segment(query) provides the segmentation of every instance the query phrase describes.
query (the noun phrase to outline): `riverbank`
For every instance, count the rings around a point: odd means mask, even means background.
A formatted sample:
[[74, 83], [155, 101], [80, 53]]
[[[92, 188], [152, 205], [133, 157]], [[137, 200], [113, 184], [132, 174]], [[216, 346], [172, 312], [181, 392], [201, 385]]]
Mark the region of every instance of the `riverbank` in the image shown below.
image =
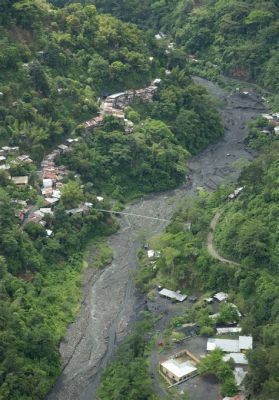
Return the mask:
[[[133, 280], [133, 273], [137, 264], [137, 251], [143, 240], [163, 230], [168, 222], [156, 220], [141, 219], [137, 217], [126, 216], [120, 220], [120, 228], [118, 232], [110, 237], [109, 242], [114, 254], [114, 260], [109, 266], [84, 285], [84, 300], [77, 321], [69, 327], [61, 350], [65, 366], [61, 375], [47, 399], [52, 400], [90, 400], [94, 399], [102, 370], [107, 364], [120, 340], [128, 334], [131, 329], [137, 313], [143, 304], [143, 300], [136, 292]], [[236, 179], [239, 173], [236, 161], [245, 159], [250, 161], [253, 156], [243, 143], [246, 133], [245, 127], [248, 121], [257, 116], [264, 108], [251, 98], [244, 99], [235, 93], [231, 95], [212, 83], [200, 78], [195, 78], [196, 81], [206, 87], [212, 95], [223, 101], [223, 106], [220, 110], [225, 127], [225, 136], [213, 144], [200, 154], [194, 157], [189, 162], [190, 174], [190, 184], [185, 184], [175, 190], [147, 196], [127, 206], [124, 212], [155, 216], [162, 219], [170, 219], [180, 202], [187, 197], [194, 196], [198, 187], [203, 187], [207, 190], [213, 190], [222, 183]], [[71, 357], [65, 358], [64, 354], [72, 352]]]

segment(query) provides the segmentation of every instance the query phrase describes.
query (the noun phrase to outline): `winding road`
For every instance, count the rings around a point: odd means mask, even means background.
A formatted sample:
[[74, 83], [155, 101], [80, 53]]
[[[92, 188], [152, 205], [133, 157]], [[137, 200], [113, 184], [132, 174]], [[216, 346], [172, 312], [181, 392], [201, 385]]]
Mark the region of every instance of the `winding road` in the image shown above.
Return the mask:
[[[77, 320], [69, 327], [60, 347], [60, 351], [64, 364], [63, 371], [47, 397], [47, 400], [92, 400], [96, 398], [96, 394], [102, 370], [111, 358], [118, 344], [131, 330], [132, 326], [144, 304], [144, 299], [138, 295], [135, 289], [133, 278], [133, 274], [137, 266], [137, 251], [143, 241], [164, 229], [175, 211], [186, 199], [195, 195], [198, 187], [203, 187], [208, 190], [213, 190], [221, 184], [230, 180], [236, 180], [239, 173], [235, 161], [242, 159], [250, 159], [254, 156], [248, 152], [243, 143], [246, 133], [245, 129], [247, 122], [263, 111], [264, 107], [253, 98], [242, 98], [237, 94], [229, 94], [224, 90], [212, 83], [200, 78], [195, 78], [196, 81], [207, 88], [211, 94], [222, 100], [223, 105], [220, 109], [225, 128], [225, 135], [217, 142], [211, 145], [204, 151], [189, 161], [190, 177], [191, 184], [185, 184], [175, 190], [146, 196], [127, 206], [124, 211], [128, 214], [136, 214], [159, 218], [157, 219], [140, 218], [130, 215], [125, 215], [121, 218], [119, 231], [110, 237], [109, 244], [113, 250], [114, 258], [112, 263], [105, 269], [94, 274], [90, 267], [86, 272], [84, 280], [84, 298]], [[228, 152], [231, 156], [227, 157]]]
[[237, 266], [240, 266], [240, 264], [234, 261], [225, 258], [220, 255], [214, 245], [214, 240], [216, 228], [218, 222], [222, 214], [222, 211], [218, 211], [214, 216], [210, 224], [210, 230], [207, 237], [207, 246], [209, 254], [214, 258], [225, 264], [229, 264]]

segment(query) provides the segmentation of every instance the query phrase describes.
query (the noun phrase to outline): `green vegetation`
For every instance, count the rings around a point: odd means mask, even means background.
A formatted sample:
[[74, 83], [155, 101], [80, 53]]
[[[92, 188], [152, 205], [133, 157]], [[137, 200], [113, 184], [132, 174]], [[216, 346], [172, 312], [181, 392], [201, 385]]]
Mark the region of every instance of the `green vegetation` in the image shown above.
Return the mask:
[[137, 195], [141, 193], [173, 187], [184, 179], [186, 171], [187, 152], [177, 143], [175, 137], [169, 128], [161, 121], [148, 119], [136, 127], [132, 135], [127, 135], [122, 131], [107, 132], [100, 129], [82, 143], [77, 145], [71, 153], [64, 161], [71, 169], [79, 173], [81, 178], [85, 182], [94, 182], [96, 189], [121, 200], [125, 200], [124, 195]]
[[[44, 0], [31, 0], [10, 1], [2, 0], [1, 4], [0, 27], [0, 146], [20, 147], [5, 153], [7, 166], [0, 170], [0, 286], [1, 290], [0, 359], [0, 398], [7, 400], [36, 400], [43, 399], [60, 372], [59, 344], [68, 324], [73, 321], [78, 310], [84, 250], [89, 242], [97, 243], [94, 254], [87, 263], [91, 267], [103, 267], [112, 260], [112, 252], [101, 240], [117, 229], [117, 224], [112, 217], [99, 211], [100, 205], [95, 196], [106, 194], [101, 207], [120, 209], [126, 199], [143, 193], [174, 187], [184, 180], [189, 152], [196, 152], [221, 135], [222, 127], [214, 105], [203, 90], [193, 83], [186, 68], [178, 57], [171, 57], [171, 75], [165, 75], [165, 59], [150, 35], [131, 24], [124, 23], [108, 15], [98, 14], [94, 5], [65, 2], [52, 2], [63, 8], [56, 8]], [[134, 103], [127, 111], [127, 115], [134, 123], [134, 132], [126, 135], [123, 123], [112, 117], [106, 118], [102, 128], [87, 133], [81, 123], [99, 114], [100, 98], [114, 92], [145, 87], [157, 76], [162, 78], [161, 87], [153, 104]], [[47, 206], [38, 189], [42, 187], [42, 174], [38, 173], [41, 160], [69, 136], [78, 136], [79, 141], [72, 146], [69, 153], [61, 155], [54, 163], [69, 166], [69, 174], [65, 176], [59, 205]], [[43, 224], [26, 218], [40, 207], [51, 207], [51, 212], [45, 215]], [[28, 185], [18, 186], [9, 178], [28, 175]], [[25, 153], [34, 161], [29, 163], [17, 161], [16, 157]], [[144, 376], [148, 372], [136, 363], [132, 366]], [[88, 203], [86, 211], [71, 212]], [[150, 384], [147, 378], [146, 392], [150, 399]], [[145, 356], [139, 353], [140, 361]]]
[[0, 197], [1, 208], [0, 215], [1, 232], [0, 243], [1, 261], [0, 265], [1, 307], [1, 384], [0, 395], [6, 399], [39, 399], [44, 397], [50, 386], [55, 381], [60, 370], [60, 359], [58, 351], [58, 345], [68, 324], [73, 321], [77, 311], [80, 298], [80, 277], [82, 270], [82, 250], [89, 237], [111, 233], [115, 227], [109, 225], [101, 213], [93, 212], [83, 217], [81, 215], [71, 216], [66, 215], [62, 203], [55, 212], [55, 217], [48, 222], [52, 227], [54, 233], [53, 237], [47, 237], [45, 228], [32, 222], [28, 222], [22, 231], [18, 226], [15, 215], [16, 205], [12, 206], [10, 199], [5, 191], [1, 188]]
[[227, 396], [233, 396], [238, 393], [238, 389], [235, 382], [232, 368], [228, 363], [222, 360], [223, 355], [221, 350], [215, 348], [211, 353], [201, 360], [198, 366], [198, 370], [201, 375], [215, 375], [221, 383], [221, 391], [222, 395]]
[[[173, 30], [179, 43], [184, 46], [187, 52], [195, 53], [218, 65], [224, 72], [237, 78], [252, 79], [266, 87], [276, 90], [279, 84], [278, 55], [278, 20], [279, 6], [277, 1], [235, 1], [226, 2], [221, 0], [205, 3], [204, 7], [194, 7], [187, 16], [186, 20], [179, 21]], [[178, 1], [178, 6], [183, 2]]]
[[164, 79], [152, 103], [134, 102], [126, 111], [127, 117], [134, 121], [133, 135], [125, 134], [123, 125], [113, 117], [107, 118], [104, 127], [95, 131], [93, 135], [86, 137], [83, 142], [75, 146], [74, 150], [61, 161], [72, 170], [76, 170], [84, 182], [93, 181], [96, 189], [121, 200], [138, 195], [143, 192], [166, 189], [173, 187], [184, 180], [188, 155], [188, 151], [195, 153], [206, 146], [210, 142], [221, 136], [224, 131], [218, 115], [204, 89], [192, 83], [186, 71], [178, 67], [173, 69], [171, 76]]
[[[106, 266], [112, 262], [113, 258], [113, 253], [111, 248], [107, 245], [105, 241], [98, 241], [96, 245], [95, 246], [94, 256], [93, 267], [96, 268], [102, 268]], [[92, 251], [91, 247], [87, 252], [91, 252]]]
[[[105, 194], [104, 208], [121, 207], [126, 199], [148, 192], [174, 187], [184, 180], [188, 155], [194, 154], [222, 135], [223, 129], [213, 103], [204, 90], [192, 82], [184, 53], [194, 53], [210, 69], [213, 78], [221, 71], [240, 78], [252, 79], [272, 90], [278, 89], [278, 1], [206, 1], [201, 4], [193, 1], [158, 2], [146, 1], [95, 2], [105, 11], [113, 12], [121, 18], [153, 28], [164, 29], [173, 35], [179, 47], [166, 52], [169, 38], [154, 40], [154, 30], [143, 31], [134, 25], [122, 22], [111, 16], [99, 14], [92, 2], [52, 1], [57, 6], [67, 6], [57, 9], [44, 0], [5, 1], [1, 2], [0, 29], [0, 145], [19, 146], [21, 154], [28, 153], [35, 163], [15, 163], [15, 154], [8, 155], [6, 161], [10, 169], [0, 171], [0, 290], [1, 294], [0, 353], [0, 398], [7, 400], [43, 399], [60, 372], [59, 343], [68, 324], [73, 321], [78, 310], [83, 254], [89, 240], [96, 239], [96, 255], [90, 266], [103, 267], [113, 259], [111, 251], [99, 238], [114, 232], [117, 227], [115, 221], [100, 211], [96, 195]], [[157, 242], [161, 255], [153, 266], [142, 256], [137, 282], [139, 288], [149, 293], [154, 284], [164, 284], [173, 289], [181, 288], [186, 293], [196, 288], [206, 291], [226, 290], [245, 316], [241, 321], [243, 333], [252, 333], [258, 347], [248, 353], [249, 365], [247, 387], [252, 395], [260, 399], [276, 398], [279, 386], [276, 366], [278, 362], [278, 261], [278, 148], [272, 127], [260, 118], [251, 124], [247, 142], [254, 149], [268, 148], [268, 152], [243, 170], [238, 182], [245, 188], [237, 200], [224, 204], [232, 188], [222, 188], [212, 195], [201, 192], [197, 200], [182, 209]], [[147, 358], [150, 322], [138, 326], [104, 374], [99, 394], [100, 399], [155, 399], [148, 373]], [[45, 219], [45, 227], [32, 221], [20, 221], [17, 217], [24, 202], [33, 210], [44, 203], [37, 190], [41, 184], [37, 174], [38, 164], [47, 153], [74, 132], [81, 139], [58, 161], [70, 168], [58, 206]], [[112, 117], [106, 118], [104, 127], [86, 133], [81, 123], [97, 115], [101, 97], [113, 92], [147, 86], [155, 76], [162, 79], [152, 103], [134, 101], [126, 111], [126, 117], [134, 123], [133, 132], [127, 135], [123, 123]], [[238, 316], [233, 306], [221, 306], [219, 318], [213, 322], [206, 308], [201, 308], [173, 323], [196, 319], [204, 336], [212, 335], [216, 323], [237, 321]], [[222, 254], [240, 261], [241, 267], [224, 265], [214, 260], [208, 254], [204, 245], [209, 222], [219, 206], [225, 207], [217, 228], [216, 243]], [[230, 368], [226, 365], [216, 369], [223, 393], [232, 394], [235, 390]], [[202, 373], [212, 373], [212, 364], [220, 363], [220, 355], [215, 353], [200, 367]], [[29, 185], [17, 187], [8, 174], [16, 176], [28, 175]], [[66, 212], [86, 202], [92, 205], [88, 212], [71, 214]], [[270, 98], [272, 109], [278, 108], [278, 96]], [[271, 134], [261, 132], [266, 127]], [[152, 11], [146, 19], [147, 9]]]
[[147, 104], [140, 104], [134, 103], [134, 107], [142, 117], [150, 116], [155, 119], [159, 119], [165, 122], [172, 131], [180, 145], [190, 151], [191, 154], [195, 154], [214, 140], [219, 138], [223, 133], [223, 127], [218, 114], [214, 106], [214, 100], [210, 98], [205, 89], [193, 83], [189, 77], [187, 69], [178, 66], [172, 69], [172, 73], [164, 79], [154, 97], [154, 101]]
[[153, 394], [152, 381], [149, 375], [147, 359], [150, 342], [149, 332], [152, 328], [152, 323], [149, 318], [145, 318], [143, 321], [139, 322], [134, 329], [134, 333], [130, 335], [120, 347], [114, 359], [108, 368], [106, 368], [102, 378], [102, 382], [98, 394], [99, 400], [109, 400], [113, 399], [124, 400], [157, 400], [158, 398]]
[[277, 139], [274, 133], [274, 126], [264, 118], [260, 117], [255, 120], [256, 121], [251, 122], [249, 128], [249, 132], [244, 142], [249, 145], [252, 149], [259, 150], [265, 147], [269, 147], [272, 142]]
[[[189, 54], [194, 54], [196, 59], [201, 59], [202, 65], [201, 72], [207, 71], [212, 78], [216, 78], [220, 71], [236, 78], [254, 80], [265, 87], [277, 91], [279, 86], [278, 47], [279, 27], [278, 23], [279, 11], [279, 5], [277, 0], [264, 1], [260, 0], [248, 0], [244, 1], [234, 0], [229, 1], [221, 0], [181, 0], [167, 1], [146, 0], [139, 2], [132, 0], [122, 0], [116, 2], [112, 0], [93, 0], [100, 10], [111, 13], [126, 21], [132, 21], [144, 27], [172, 35], [179, 47]], [[167, 40], [163, 37], [162, 42]]]
[[[279, 313], [278, 304], [279, 298], [278, 283], [278, 242], [277, 238], [278, 218], [278, 189], [276, 184], [278, 177], [278, 143], [274, 142], [261, 156], [243, 169], [238, 182], [244, 189], [237, 199], [228, 202], [227, 197], [232, 188], [222, 187], [212, 194], [201, 193], [198, 199], [192, 204], [182, 207], [166, 230], [156, 241], [156, 249], [161, 251], [161, 256], [156, 262], [156, 268], [151, 267], [150, 263], [141, 256], [141, 266], [137, 278], [138, 286], [143, 290], [149, 291], [154, 284], [163, 284], [170, 288], [190, 291], [197, 288], [205, 292], [221, 290], [229, 293], [231, 299], [239, 308], [244, 316], [240, 321], [244, 334], [252, 334], [256, 345], [254, 350], [248, 352], [249, 372], [246, 382], [246, 387], [253, 396], [259, 399], [276, 398], [278, 391], [278, 377], [273, 366], [278, 362], [278, 317]], [[203, 335], [212, 335], [215, 323], [226, 323], [239, 320], [236, 309], [226, 304], [220, 307], [220, 314], [213, 323], [208, 311], [197, 304], [194, 309], [172, 320], [173, 327], [189, 322], [197, 322]], [[210, 221], [218, 207], [223, 207], [224, 211], [216, 230], [216, 246], [224, 256], [237, 260], [242, 264], [238, 267], [220, 263], [210, 257], [204, 246]], [[186, 224], [191, 220], [191, 228]]]
[[54, 9], [45, 1], [18, 1], [4, 2], [2, 8], [9, 3], [5, 11], [0, 13], [2, 18], [0, 48], [1, 69], [0, 74], [0, 113], [1, 117], [0, 130], [1, 140], [7, 144], [20, 143], [22, 151], [28, 151], [33, 159], [40, 160], [46, 149], [58, 143], [76, 127], [78, 123], [96, 115], [98, 108], [98, 97], [101, 93], [133, 88], [143, 85], [150, 81], [153, 67], [149, 60], [149, 51], [145, 34], [132, 25], [124, 24], [110, 16], [98, 15], [93, 5], [82, 6], [76, 3], [61, 9]]

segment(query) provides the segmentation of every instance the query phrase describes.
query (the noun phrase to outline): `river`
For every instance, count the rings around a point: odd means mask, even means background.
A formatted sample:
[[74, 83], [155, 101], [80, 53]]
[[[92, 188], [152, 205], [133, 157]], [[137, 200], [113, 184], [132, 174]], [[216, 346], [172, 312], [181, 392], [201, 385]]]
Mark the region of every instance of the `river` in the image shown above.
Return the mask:
[[[113, 250], [114, 258], [112, 264], [103, 270], [95, 273], [89, 267], [84, 278], [84, 298], [77, 321], [69, 326], [60, 348], [64, 363], [63, 371], [48, 396], [46, 400], [92, 400], [96, 398], [96, 392], [100, 379], [102, 369], [106, 366], [119, 342], [130, 331], [137, 314], [143, 305], [143, 298], [136, 292], [133, 280], [133, 273], [137, 266], [137, 252], [143, 240], [163, 230], [168, 222], [160, 220], [153, 220], [130, 216], [125, 216], [120, 219], [120, 229], [109, 238], [109, 244]], [[195, 195], [197, 187], [203, 187], [208, 190], [212, 191], [222, 183], [236, 179], [239, 173], [236, 161], [246, 159], [250, 160], [253, 156], [246, 148], [243, 141], [247, 133], [246, 123], [266, 109], [253, 96], [244, 98], [237, 94], [230, 94], [213, 83], [201, 78], [194, 78], [196, 82], [206, 87], [211, 94], [221, 100], [223, 105], [219, 108], [225, 128], [225, 135], [215, 143], [189, 161], [189, 183], [185, 184], [174, 190], [146, 196], [134, 202], [126, 207], [125, 212], [138, 214], [166, 219], [170, 219], [181, 202], [188, 197]]]

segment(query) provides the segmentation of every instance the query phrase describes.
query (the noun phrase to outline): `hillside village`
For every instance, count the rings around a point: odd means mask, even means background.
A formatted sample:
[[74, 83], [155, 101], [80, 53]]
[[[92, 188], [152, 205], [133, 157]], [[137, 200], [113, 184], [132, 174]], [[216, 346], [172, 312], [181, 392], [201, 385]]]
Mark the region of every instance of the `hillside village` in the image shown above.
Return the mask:
[[125, 118], [125, 108], [136, 98], [140, 99], [143, 102], [148, 102], [152, 100], [153, 96], [157, 89], [158, 85], [162, 80], [158, 78], [152, 81], [151, 85], [145, 88], [134, 90], [130, 90], [123, 92], [118, 93], [107, 96], [101, 104], [100, 110], [100, 115], [85, 122], [83, 125], [86, 130], [93, 128], [97, 128], [102, 126], [104, 122], [104, 118], [106, 115], [110, 115], [120, 119], [124, 120], [126, 133], [131, 133], [133, 130], [133, 123]]
[[[13, 203], [17, 205], [17, 210], [16, 214], [20, 224], [25, 224], [30, 221], [45, 227], [47, 236], [54, 235], [46, 221], [49, 216], [53, 216], [55, 207], [59, 202], [64, 184], [70, 172], [66, 167], [58, 163], [60, 156], [68, 154], [72, 149], [81, 139], [80, 137], [71, 137], [66, 140], [66, 144], [61, 144], [44, 157], [40, 165], [40, 169], [36, 171], [36, 180], [30, 188], [35, 187], [44, 200], [43, 207], [37, 207], [24, 200], [12, 199]], [[105, 98], [100, 107], [100, 115], [84, 122], [83, 126], [88, 135], [90, 130], [99, 128], [103, 126], [106, 116], [112, 116], [120, 119], [124, 121], [125, 131], [128, 134], [133, 132], [133, 123], [125, 118], [125, 109], [136, 97], [143, 102], [152, 101], [153, 96], [157, 89], [161, 79], [154, 79], [150, 86], [140, 89], [127, 91], [111, 95]], [[12, 165], [25, 165], [32, 164], [34, 169], [33, 161], [28, 154], [20, 154], [20, 147], [15, 147], [3, 146], [0, 150], [0, 169], [6, 171], [11, 181], [15, 184], [17, 188], [23, 188], [29, 186], [29, 175], [12, 176], [9, 172]], [[74, 209], [70, 209], [65, 212], [69, 215], [88, 213], [93, 206], [93, 203], [85, 202]], [[96, 196], [96, 201], [101, 202], [105, 199], [101, 196]], [[40, 182], [41, 186], [37, 187]]]
[[[208, 297], [204, 296], [188, 295], [179, 290], [175, 291], [158, 285], [157, 292], [153, 296], [153, 300], [148, 304], [151, 310], [155, 309], [164, 314], [172, 316], [173, 321], [180, 321], [166, 328], [166, 333], [162, 335], [152, 353], [151, 359], [157, 360], [152, 363], [154, 368], [152, 371], [154, 376], [158, 374], [164, 378], [169, 388], [175, 387], [182, 393], [184, 389], [188, 392], [193, 378], [197, 378], [200, 372], [199, 364], [213, 352], [218, 349], [222, 352], [221, 361], [233, 363], [233, 374], [236, 384], [239, 389], [239, 394], [236, 398], [246, 399], [243, 382], [248, 370], [248, 361], [246, 355], [247, 351], [253, 349], [253, 337], [249, 335], [241, 335], [242, 329], [240, 323], [242, 315], [237, 306], [231, 302], [229, 294], [225, 292], [217, 292]], [[145, 258], [151, 269], [156, 270], [156, 263], [160, 260], [161, 252], [151, 249], [145, 244]], [[202, 328], [198, 322], [201, 312], [204, 320], [212, 327], [208, 330], [208, 334], [203, 333]], [[230, 201], [236, 198], [242, 192], [243, 188], [238, 188], [227, 197]], [[200, 386], [205, 385], [204, 381], [200, 380]], [[226, 396], [223, 400], [234, 399]]]
[[[236, 310], [239, 318], [242, 316], [236, 305], [228, 302], [228, 294], [221, 292], [202, 300], [204, 305], [212, 307], [212, 312], [208, 317], [215, 322], [215, 329], [216, 337], [209, 337], [197, 355], [188, 349], [187, 342], [181, 349], [181, 341], [177, 350], [166, 359], [161, 359], [165, 356], [163, 352], [158, 367], [160, 372], [170, 386], [186, 383], [198, 374], [198, 366], [204, 356], [219, 348], [223, 353], [223, 361], [231, 360], [235, 363], [234, 374], [235, 380], [241, 391], [244, 377], [247, 373], [248, 363], [245, 352], [253, 348], [253, 338], [249, 336], [238, 336], [242, 330], [237, 321], [230, 321], [226, 324], [217, 323], [219, 316], [218, 305], [223, 302]], [[54, 236], [50, 221], [56, 207], [59, 203], [63, 189], [64, 184], [71, 173], [65, 166], [60, 164], [60, 158], [70, 153], [75, 145], [83, 139], [79, 137], [70, 137], [64, 143], [59, 145], [44, 157], [40, 164], [40, 169], [36, 171], [36, 178], [30, 187], [36, 189], [38, 193], [43, 199], [42, 207], [36, 207], [25, 200], [13, 198], [13, 202], [17, 208], [16, 215], [21, 225], [31, 222], [39, 224], [45, 228], [47, 236]], [[87, 135], [91, 134], [92, 130], [102, 127], [107, 116], [112, 116], [123, 120], [126, 134], [131, 134], [133, 130], [133, 123], [125, 118], [125, 109], [135, 98], [139, 98], [143, 103], [151, 101], [162, 79], [154, 79], [150, 85], [142, 89], [125, 91], [107, 96], [101, 104], [98, 116], [84, 122], [83, 126]], [[8, 173], [13, 165], [35, 165], [28, 154], [20, 154], [19, 147], [3, 146], [0, 151], [0, 168]], [[190, 296], [161, 287], [158, 296], [169, 300], [168, 301], [181, 303], [185, 301], [192, 305], [198, 300], [197, 296]], [[66, 215], [87, 214], [94, 205], [92, 202], [83, 202], [76, 208], [66, 210]], [[26, 187], [30, 184], [28, 175], [9, 176], [18, 189]], [[274, 133], [278, 135], [279, 121], [279, 115], [264, 114], [262, 115], [274, 129]], [[190, 323], [183, 324], [182, 328], [186, 333], [190, 331], [190, 341], [196, 341], [194, 332], [198, 332], [196, 321]], [[160, 256], [160, 252], [148, 248], [147, 257], [153, 269], [156, 268], [156, 261]], [[245, 187], [238, 187], [228, 196], [228, 200], [233, 200], [239, 196]], [[104, 202], [104, 197], [96, 196], [96, 202]], [[271, 133], [270, 127], [265, 133]], [[245, 395], [241, 392], [241, 396]]]

